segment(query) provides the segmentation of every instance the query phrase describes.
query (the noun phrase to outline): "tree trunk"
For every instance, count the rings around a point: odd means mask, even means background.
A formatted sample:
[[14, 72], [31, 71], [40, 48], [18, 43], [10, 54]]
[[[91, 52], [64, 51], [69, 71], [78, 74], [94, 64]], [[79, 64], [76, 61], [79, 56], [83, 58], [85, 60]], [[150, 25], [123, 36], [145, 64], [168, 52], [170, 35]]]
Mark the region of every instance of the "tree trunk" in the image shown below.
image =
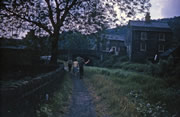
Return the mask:
[[51, 47], [52, 45], [51, 52], [51, 57], [50, 64], [57, 64], [58, 50], [58, 35], [60, 34], [54, 34], [52, 38], [52, 43]]

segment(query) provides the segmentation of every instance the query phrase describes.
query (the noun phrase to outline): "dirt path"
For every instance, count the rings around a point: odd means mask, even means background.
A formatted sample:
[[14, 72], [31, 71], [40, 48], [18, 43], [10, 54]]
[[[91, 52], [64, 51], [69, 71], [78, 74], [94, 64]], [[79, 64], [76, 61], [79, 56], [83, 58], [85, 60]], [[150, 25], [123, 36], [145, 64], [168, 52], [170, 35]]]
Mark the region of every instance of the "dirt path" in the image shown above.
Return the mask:
[[79, 78], [72, 77], [73, 83], [74, 85], [72, 97], [72, 102], [70, 106], [70, 110], [69, 111], [65, 117], [96, 117], [96, 115], [92, 101], [92, 98], [89, 93], [87, 89], [84, 84], [83, 80], [77, 79]]

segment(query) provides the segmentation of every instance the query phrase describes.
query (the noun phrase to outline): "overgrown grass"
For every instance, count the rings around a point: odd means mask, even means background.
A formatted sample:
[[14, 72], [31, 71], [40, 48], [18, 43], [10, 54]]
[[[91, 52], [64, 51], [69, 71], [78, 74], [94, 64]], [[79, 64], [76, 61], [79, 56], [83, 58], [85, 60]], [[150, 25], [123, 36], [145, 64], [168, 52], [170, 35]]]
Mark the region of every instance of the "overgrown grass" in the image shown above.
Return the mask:
[[100, 67], [112, 68], [125, 69], [123, 70], [134, 71], [139, 72], [154, 76], [163, 77], [172, 76], [179, 77], [180, 74], [178, 72], [180, 68], [180, 63], [178, 64], [174, 64], [174, 60], [172, 56], [165, 60], [160, 60], [158, 63], [154, 64], [148, 60], [141, 63], [131, 62], [129, 61], [127, 56], [117, 57], [119, 56], [108, 56], [104, 61], [100, 62]]
[[40, 106], [40, 108], [41, 109], [37, 110], [37, 117], [59, 117], [63, 116], [64, 113], [67, 112], [69, 103], [70, 103], [70, 100], [72, 92], [72, 79], [71, 81], [70, 76], [67, 72], [64, 77], [64, 79], [62, 83], [58, 86], [56, 91], [55, 91], [51, 97], [49, 97], [49, 100], [44, 103], [43, 102]]
[[[164, 80], [160, 78], [151, 76], [146, 74], [142, 74], [137, 72], [127, 71], [120, 69], [112, 69], [92, 67], [86, 67], [86, 71], [85, 74], [86, 78], [86, 82], [91, 88], [94, 92], [93, 94], [95, 98], [99, 100], [95, 102], [97, 103], [96, 108], [99, 116], [102, 116], [104, 113], [109, 115], [112, 117], [134, 117], [139, 116], [146, 117], [156, 117], [154, 116], [160, 117], [158, 116], [168, 117], [172, 115], [176, 115], [180, 106], [180, 94], [179, 89], [168, 88], [168, 83]], [[104, 106], [106, 111], [102, 111]]]

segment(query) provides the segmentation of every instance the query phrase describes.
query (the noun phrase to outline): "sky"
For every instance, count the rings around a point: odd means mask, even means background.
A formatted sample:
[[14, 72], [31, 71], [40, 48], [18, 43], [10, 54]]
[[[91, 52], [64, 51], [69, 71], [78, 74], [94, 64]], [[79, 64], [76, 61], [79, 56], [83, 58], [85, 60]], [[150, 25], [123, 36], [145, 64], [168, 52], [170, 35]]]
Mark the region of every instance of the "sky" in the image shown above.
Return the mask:
[[150, 9], [151, 19], [155, 19], [166, 18], [170, 18], [176, 16], [180, 16], [180, 0], [150, 0], [150, 1], [152, 5], [152, 7]]
[[[151, 5], [152, 5], [150, 9], [151, 20], [152, 19], [157, 19], [168, 18], [172, 18], [176, 16], [180, 16], [180, 0], [150, 0]], [[136, 17], [137, 18], [141, 20], [145, 18], [145, 14], [137, 14]], [[115, 11], [116, 9], [118, 13], [118, 19], [119, 17], [120, 21], [122, 21], [120, 17], [121, 16], [123, 16], [123, 14], [119, 12], [117, 7], [115, 7]], [[125, 22], [124, 20], [125, 24], [130, 20], [133, 20], [130, 18], [126, 18]], [[125, 14], [124, 16], [126, 16]], [[120, 25], [120, 22], [119, 23]]]

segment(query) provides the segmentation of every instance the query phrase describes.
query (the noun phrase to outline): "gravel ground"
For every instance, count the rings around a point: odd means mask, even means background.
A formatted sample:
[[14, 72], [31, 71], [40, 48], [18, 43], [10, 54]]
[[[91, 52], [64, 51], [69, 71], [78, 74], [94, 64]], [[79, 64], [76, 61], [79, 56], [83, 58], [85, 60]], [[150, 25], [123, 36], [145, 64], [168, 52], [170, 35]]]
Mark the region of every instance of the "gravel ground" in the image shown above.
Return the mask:
[[93, 103], [92, 98], [89, 93], [85, 85], [84, 84], [83, 80], [73, 77], [72, 76], [73, 83], [74, 85], [72, 97], [72, 102], [70, 106], [69, 112], [64, 116], [67, 117], [96, 117], [96, 113], [95, 112]]

